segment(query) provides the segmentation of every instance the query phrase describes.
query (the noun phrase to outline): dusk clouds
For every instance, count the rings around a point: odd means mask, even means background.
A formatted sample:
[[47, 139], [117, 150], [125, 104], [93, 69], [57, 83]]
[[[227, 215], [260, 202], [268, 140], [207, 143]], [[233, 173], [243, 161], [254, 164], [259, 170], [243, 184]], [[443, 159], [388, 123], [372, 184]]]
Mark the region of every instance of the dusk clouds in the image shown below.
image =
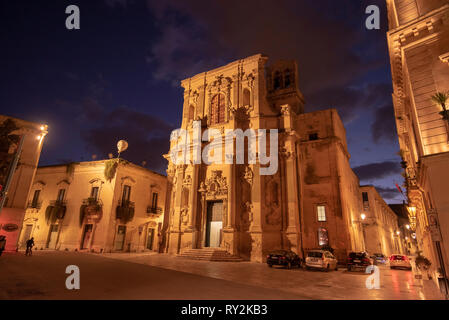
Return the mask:
[[[148, 168], [164, 173], [167, 162], [161, 156], [168, 151], [169, 132], [181, 124], [183, 90], [179, 86], [179, 80], [258, 53], [268, 55], [270, 64], [280, 58], [297, 60], [299, 72], [299, 88], [305, 96], [305, 112], [330, 108], [336, 108], [345, 125], [351, 156], [351, 162], [362, 178], [381, 176], [378, 186], [386, 188], [394, 184], [390, 181], [401, 173], [395, 165], [382, 164], [396, 161], [397, 143], [391, 97], [392, 88], [386, 38], [387, 18], [384, 0], [360, 0], [274, 1], [270, 0], [220, 1], [155, 1], [125, 0], [77, 1], [81, 14], [81, 29], [71, 33], [64, 27], [66, 0], [44, 6], [32, 1], [24, 12], [21, 2], [5, 2], [2, 6], [1, 30], [8, 30], [2, 40], [0, 55], [3, 76], [1, 81], [0, 102], [7, 109], [3, 113], [28, 120], [49, 123], [49, 132], [41, 159], [43, 164], [53, 164], [61, 159], [73, 161], [90, 160], [95, 153], [99, 159], [115, 152], [117, 139], [128, 140], [130, 147], [122, 156], [138, 164], [145, 160]], [[373, 4], [378, 5], [381, 12], [381, 31], [365, 29], [366, 7]]]

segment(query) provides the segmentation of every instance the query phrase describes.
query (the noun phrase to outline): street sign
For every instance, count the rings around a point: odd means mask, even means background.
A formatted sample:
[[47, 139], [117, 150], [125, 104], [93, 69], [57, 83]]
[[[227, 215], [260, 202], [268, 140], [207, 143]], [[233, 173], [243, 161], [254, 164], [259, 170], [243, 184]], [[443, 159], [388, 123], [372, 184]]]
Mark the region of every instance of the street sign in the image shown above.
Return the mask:
[[428, 212], [429, 230], [431, 235], [432, 241], [441, 241], [441, 237], [439, 224], [438, 215], [435, 209], [429, 209]]

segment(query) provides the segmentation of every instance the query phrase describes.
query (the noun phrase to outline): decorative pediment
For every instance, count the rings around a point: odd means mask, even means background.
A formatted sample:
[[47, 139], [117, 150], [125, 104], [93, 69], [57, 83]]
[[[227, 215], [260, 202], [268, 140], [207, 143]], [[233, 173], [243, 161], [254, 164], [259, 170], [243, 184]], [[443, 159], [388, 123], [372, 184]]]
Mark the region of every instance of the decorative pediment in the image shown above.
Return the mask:
[[212, 176], [204, 181], [206, 182], [201, 182], [200, 187], [198, 191], [204, 194], [208, 198], [216, 199], [217, 198], [222, 198], [227, 197], [228, 189], [226, 178], [222, 176], [222, 171], [218, 170], [212, 170]]
[[95, 178], [93, 179], [92, 179], [88, 182], [91, 184], [101, 184], [105, 182], [101, 179], [99, 178]]
[[126, 182], [127, 181], [132, 183], [136, 183], [135, 179], [134, 179], [130, 176], [126, 176], [121, 178], [122, 183]]
[[33, 183], [33, 186], [38, 187], [44, 187], [46, 184], [44, 181], [40, 180], [36, 181]]
[[70, 182], [66, 179], [64, 179], [60, 181], [56, 184], [59, 185], [63, 184], [70, 185]]

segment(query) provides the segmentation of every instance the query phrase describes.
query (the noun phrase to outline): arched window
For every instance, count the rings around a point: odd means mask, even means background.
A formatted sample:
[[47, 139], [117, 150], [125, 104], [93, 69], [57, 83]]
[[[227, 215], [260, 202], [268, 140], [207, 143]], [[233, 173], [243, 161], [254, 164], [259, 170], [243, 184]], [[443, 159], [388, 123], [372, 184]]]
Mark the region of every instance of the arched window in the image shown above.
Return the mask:
[[211, 105], [211, 124], [216, 124], [225, 122], [225, 96], [222, 94], [217, 94], [213, 97]]
[[286, 88], [290, 87], [292, 83], [291, 72], [289, 69], [286, 69], [284, 73], [284, 87]]
[[273, 86], [274, 90], [280, 89], [282, 86], [282, 76], [280, 72], [278, 71], [276, 71], [274, 75]]
[[246, 87], [243, 91], [243, 106], [251, 105], [250, 104], [250, 92]]
[[192, 104], [189, 108], [188, 116], [188, 120], [189, 122], [194, 120], [194, 115], [195, 109], [193, 105]]

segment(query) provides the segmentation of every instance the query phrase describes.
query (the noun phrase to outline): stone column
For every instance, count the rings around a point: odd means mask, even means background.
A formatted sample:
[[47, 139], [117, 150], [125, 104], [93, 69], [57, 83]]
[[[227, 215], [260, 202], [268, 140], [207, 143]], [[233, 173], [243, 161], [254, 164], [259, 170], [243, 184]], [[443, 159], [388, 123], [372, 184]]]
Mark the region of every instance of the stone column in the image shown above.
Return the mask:
[[235, 187], [236, 189], [235, 183], [234, 164], [230, 164], [229, 167], [229, 175], [228, 196], [227, 215], [227, 219], [225, 228], [231, 231], [234, 229], [234, 223], [235, 219], [234, 219], [236, 203], [235, 202]]
[[201, 211], [200, 231], [198, 232], [199, 236], [199, 239], [197, 239], [198, 245], [200, 248], [205, 246], [205, 224], [207, 212], [207, 209], [206, 204], [207, 206], [206, 197], [206, 189], [203, 182], [202, 184], [201, 182], [200, 187], [197, 191], [201, 194], [201, 202], [202, 206]]
[[193, 165], [192, 175], [191, 179], [192, 177], [189, 193], [189, 203], [188, 203], [190, 214], [189, 221], [188, 230], [195, 230], [195, 221], [196, 219], [197, 207], [198, 179], [199, 165]]
[[281, 109], [283, 120], [284, 130], [285, 128], [284, 144], [281, 151], [284, 161], [287, 197], [286, 196], [287, 206], [286, 236], [290, 243], [292, 251], [293, 251], [300, 255], [299, 232], [300, 232], [299, 225], [298, 181], [298, 173], [296, 149], [296, 145], [297, 137], [296, 133], [293, 129], [293, 122], [291, 109], [291, 105], [282, 105]]

